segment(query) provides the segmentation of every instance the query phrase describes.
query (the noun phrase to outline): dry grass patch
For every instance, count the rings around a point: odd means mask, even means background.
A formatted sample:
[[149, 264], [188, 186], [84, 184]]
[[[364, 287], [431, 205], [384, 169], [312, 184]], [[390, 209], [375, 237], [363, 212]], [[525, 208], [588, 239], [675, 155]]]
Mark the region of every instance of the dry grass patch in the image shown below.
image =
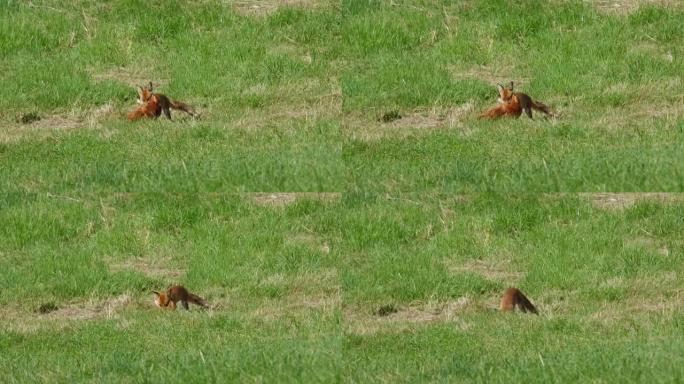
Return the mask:
[[292, 192], [288, 193], [282, 192], [267, 193], [257, 192], [252, 193], [247, 193], [246, 198], [257, 205], [268, 207], [283, 207], [294, 203], [299, 200], [313, 200], [325, 202], [339, 202], [341, 198], [341, 193], [337, 192]]
[[264, 299], [257, 307], [251, 311], [251, 316], [266, 319], [276, 320], [280, 318], [306, 313], [312, 310], [320, 311], [333, 316], [335, 311], [341, 307], [341, 289], [338, 270], [329, 268], [318, 271], [305, 273], [289, 278], [281, 274], [270, 275], [262, 280], [261, 285], [279, 287], [287, 293], [277, 298]]
[[430, 132], [435, 129], [451, 128], [460, 128], [464, 135], [471, 135], [473, 130], [463, 123], [468, 119], [475, 116], [475, 103], [471, 101], [460, 105], [448, 107], [434, 107], [430, 109], [418, 109], [407, 112], [397, 111], [401, 117], [388, 122], [382, 122], [382, 113], [374, 112], [363, 114], [346, 114], [343, 119], [343, 126], [352, 140], [373, 141], [385, 138], [405, 138]]
[[667, 271], [658, 273], [629, 278], [617, 277], [604, 282], [599, 286], [621, 290], [621, 295], [618, 299], [602, 303], [599, 309], [591, 315], [591, 319], [605, 325], [612, 325], [627, 321], [628, 325], [632, 326], [632, 320], [636, 317], [656, 315], [669, 317], [681, 312], [684, 307], [684, 290], [679, 283], [678, 272], [674, 271]]
[[277, 94], [278, 100], [266, 106], [250, 109], [239, 119], [233, 122], [232, 126], [251, 129], [258, 129], [274, 125], [282, 121], [300, 120], [309, 121], [338, 118], [341, 112], [342, 94], [337, 78], [329, 78], [324, 80], [314, 79], [283, 85], [276, 88], [269, 87], [264, 84], [257, 84], [246, 89], [241, 94], [246, 97], [251, 97], [255, 96], [268, 98]]
[[102, 300], [98, 299], [92, 299], [85, 301], [74, 301], [66, 303], [57, 303], [56, 308], [43, 314], [10, 307], [5, 307], [0, 313], [5, 323], [6, 329], [17, 332], [24, 333], [36, 332], [46, 328], [55, 329], [63, 329], [70, 326], [75, 322], [105, 318], [112, 318], [119, 312], [125, 309], [130, 308], [140, 307], [129, 294], [123, 294], [118, 296]]
[[681, 8], [683, 4], [680, 0], [585, 0], [585, 2], [595, 7], [601, 11], [616, 14], [627, 14], [637, 10], [641, 6], [653, 5], [668, 8]]
[[588, 200], [597, 208], [607, 210], [622, 210], [628, 208], [641, 201], [652, 201], [660, 203], [669, 203], [683, 201], [684, 199], [684, 193], [665, 193], [650, 192], [646, 193], [578, 193], [579, 196]]
[[287, 7], [294, 8], [303, 8], [311, 10], [319, 10], [332, 7], [335, 2], [323, 0], [324, 1], [310, 0], [238, 0], [230, 1], [226, 1], [234, 10], [240, 14], [248, 16], [254, 16], [261, 17], [269, 15], [277, 11], [281, 8]]
[[343, 313], [346, 332], [357, 334], [372, 334], [380, 332], [394, 332], [410, 329], [416, 325], [439, 322], [451, 322], [460, 323], [462, 329], [468, 326], [460, 320], [460, 315], [468, 310], [479, 310], [484, 309], [481, 305], [473, 303], [471, 298], [465, 296], [454, 300], [438, 301], [414, 302], [404, 307], [398, 307], [395, 312], [382, 316], [377, 314], [375, 308], [371, 311], [365, 308], [351, 307], [344, 308]]
[[58, 133], [78, 129], [94, 129], [100, 127], [103, 120], [117, 118], [120, 113], [111, 102], [90, 109], [84, 110], [57, 111], [51, 114], [45, 115], [39, 115], [37, 119], [27, 123], [22, 123], [21, 118], [17, 118], [14, 122], [0, 128], [0, 143], [7, 143], [16, 142], [30, 136], [31, 138], [42, 139], [51, 137], [53, 133]]

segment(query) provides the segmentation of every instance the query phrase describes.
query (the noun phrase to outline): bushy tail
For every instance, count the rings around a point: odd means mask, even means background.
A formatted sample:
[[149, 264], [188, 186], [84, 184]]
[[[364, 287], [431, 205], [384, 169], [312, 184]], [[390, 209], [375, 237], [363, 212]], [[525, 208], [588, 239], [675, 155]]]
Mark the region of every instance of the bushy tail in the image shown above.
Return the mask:
[[181, 110], [187, 113], [193, 117], [197, 116], [196, 115], [193, 109], [187, 104], [182, 102], [176, 101], [170, 101], [170, 107], [174, 109]]
[[518, 291], [519, 294], [518, 299], [518, 303], [517, 303], [522, 312], [530, 312], [535, 314], [539, 314], [536, 308], [524, 294], [520, 291]]
[[192, 303], [196, 304], [205, 308], [208, 308], [208, 306], [205, 300], [195, 294], [189, 293], [188, 296], [188, 301], [192, 302]]
[[544, 113], [548, 115], [553, 116], [553, 115], [549, 107], [546, 105], [540, 102], [536, 101], [532, 101], [532, 108], [533, 108]]

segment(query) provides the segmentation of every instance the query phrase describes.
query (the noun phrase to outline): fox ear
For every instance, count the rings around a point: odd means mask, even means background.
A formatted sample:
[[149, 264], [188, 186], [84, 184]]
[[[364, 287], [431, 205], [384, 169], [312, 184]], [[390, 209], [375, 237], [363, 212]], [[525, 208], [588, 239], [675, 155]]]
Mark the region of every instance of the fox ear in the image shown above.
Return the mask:
[[152, 91], [153, 89], [153, 84], [151, 80], [149, 83], [149, 90]]
[[514, 87], [514, 83], [512, 80], [510, 83], [510, 88], [512, 91]]
[[152, 293], [153, 293], [157, 296], [161, 295], [158, 293], [160, 292], [154, 291], [152, 291]]
[[500, 84], [497, 84], [497, 90], [500, 92], [502, 92], [504, 88], [504, 86]]

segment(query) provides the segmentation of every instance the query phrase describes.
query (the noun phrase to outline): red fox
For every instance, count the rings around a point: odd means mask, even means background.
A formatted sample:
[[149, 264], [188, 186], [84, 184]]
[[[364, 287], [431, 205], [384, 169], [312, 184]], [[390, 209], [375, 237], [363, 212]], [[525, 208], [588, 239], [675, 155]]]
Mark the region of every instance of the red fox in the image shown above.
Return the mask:
[[529, 118], [532, 119], [532, 109], [535, 109], [548, 115], [552, 115], [549, 107], [542, 103], [534, 100], [527, 94], [513, 91], [514, 84], [511, 80], [509, 87], [505, 87], [501, 84], [497, 84], [497, 88], [499, 92], [499, 96], [498, 101], [500, 105], [490, 108], [481, 115], [480, 118], [495, 119], [504, 116], [510, 116], [519, 117], [524, 111]]
[[183, 308], [189, 310], [188, 301], [206, 308], [208, 307], [204, 299], [191, 293], [185, 288], [179, 285], [170, 287], [166, 292], [162, 292], [152, 291], [155, 295], [155, 303], [159, 308], [169, 307], [175, 310], [176, 308], [176, 303], [180, 301]]
[[165, 95], [153, 92], [153, 85], [151, 81], [148, 87], [138, 87], [138, 98], [137, 102], [142, 106], [128, 114], [128, 120], [133, 121], [145, 117], [150, 117], [158, 118], [162, 112], [171, 121], [171, 116], [170, 109], [174, 109], [181, 110], [189, 114], [190, 116], [195, 117], [195, 113], [191, 107], [183, 102], [173, 101]]
[[500, 311], [504, 312], [513, 311], [516, 307], [523, 312], [531, 312], [535, 314], [539, 314], [535, 307], [529, 300], [519, 289], [511, 287], [505, 290], [502, 298], [500, 304]]

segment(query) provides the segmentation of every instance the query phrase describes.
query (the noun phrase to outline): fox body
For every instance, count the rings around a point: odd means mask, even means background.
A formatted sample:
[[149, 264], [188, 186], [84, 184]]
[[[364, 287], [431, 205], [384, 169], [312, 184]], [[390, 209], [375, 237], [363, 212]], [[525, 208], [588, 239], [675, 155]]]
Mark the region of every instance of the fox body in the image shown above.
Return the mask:
[[198, 296], [191, 293], [185, 288], [179, 285], [170, 287], [166, 292], [162, 292], [152, 291], [155, 295], [155, 303], [159, 308], [169, 307], [175, 310], [176, 308], [176, 304], [178, 301], [185, 310], [189, 309], [188, 302], [191, 302], [195, 304], [206, 308], [207, 306], [205, 300]]
[[532, 120], [532, 108], [544, 113], [547, 115], [551, 115], [549, 107], [542, 103], [534, 100], [527, 94], [519, 92], [514, 92], [514, 83], [511, 81], [509, 87], [505, 87], [501, 84], [497, 84], [497, 88], [499, 93], [498, 106], [490, 108], [481, 115], [480, 118], [495, 119], [501, 117], [519, 117], [524, 112]]
[[128, 114], [128, 119], [132, 121], [142, 118], [148, 117], [151, 118], [158, 118], [162, 113], [169, 119], [171, 119], [170, 109], [175, 109], [183, 111], [194, 117], [195, 113], [191, 107], [183, 102], [173, 101], [165, 95], [158, 93], [154, 93], [152, 83], [151, 81], [147, 87], [138, 87], [138, 98], [137, 102], [142, 105]]
[[500, 311], [505, 312], [512, 311], [516, 309], [516, 307], [523, 312], [530, 312], [535, 314], [539, 314], [536, 308], [530, 301], [519, 289], [511, 287], [505, 290], [502, 298], [500, 304]]

